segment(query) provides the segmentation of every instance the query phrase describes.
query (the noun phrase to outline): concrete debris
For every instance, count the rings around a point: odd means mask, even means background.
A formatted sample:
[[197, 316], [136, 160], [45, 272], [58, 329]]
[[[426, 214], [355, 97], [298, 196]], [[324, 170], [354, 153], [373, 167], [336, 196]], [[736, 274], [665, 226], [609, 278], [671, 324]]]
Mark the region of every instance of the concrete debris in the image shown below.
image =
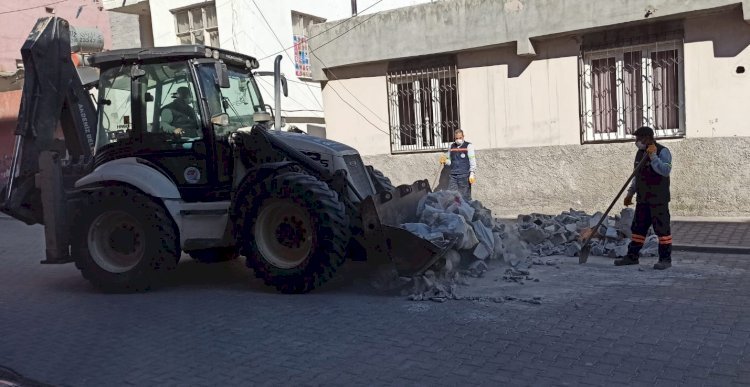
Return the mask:
[[[593, 215], [588, 215], [584, 212], [571, 209], [556, 216], [536, 214], [524, 215], [518, 215], [517, 222], [520, 238], [529, 245], [530, 250], [534, 256], [564, 255], [571, 257], [577, 256], [582, 248], [580, 238], [581, 231], [586, 228], [593, 228], [601, 219], [604, 213], [598, 212]], [[596, 256], [621, 257], [626, 256], [631, 234], [630, 228], [634, 217], [634, 210], [630, 208], [624, 208], [617, 216], [610, 216], [603, 221], [598, 231], [598, 236], [591, 241], [591, 254]], [[646, 243], [641, 251], [641, 256], [656, 256], [658, 248], [658, 240], [651, 229]]]
[[[401, 285], [402, 293], [412, 300], [428, 300], [440, 302], [456, 299], [455, 287], [468, 284], [467, 277], [482, 277], [488, 269], [488, 261], [495, 260], [509, 264], [517, 270], [527, 269], [532, 266], [529, 258], [531, 253], [525, 241], [519, 237], [519, 225], [507, 225], [499, 219], [492, 216], [492, 212], [477, 201], [466, 202], [456, 191], [439, 191], [428, 194], [419, 204], [417, 210], [418, 223], [403, 224], [401, 227], [440, 246], [446, 246], [447, 250], [443, 257], [429, 270], [421, 276], [411, 278], [408, 283], [393, 280], [391, 286]], [[558, 227], [551, 217], [545, 215], [546, 227], [551, 226], [553, 231], [550, 235], [557, 235], [558, 240], [568, 238], [563, 227]], [[535, 232], [539, 232], [541, 237], [545, 239], [550, 236], [541, 228], [542, 222], [534, 225]]]

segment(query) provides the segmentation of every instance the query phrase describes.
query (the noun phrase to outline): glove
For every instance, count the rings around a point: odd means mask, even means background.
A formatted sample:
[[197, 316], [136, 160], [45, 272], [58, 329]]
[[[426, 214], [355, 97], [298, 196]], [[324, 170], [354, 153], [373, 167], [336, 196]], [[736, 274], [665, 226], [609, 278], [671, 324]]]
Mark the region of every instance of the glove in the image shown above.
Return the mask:
[[628, 194], [624, 199], [624, 204], [625, 206], [629, 206], [633, 204], [632, 198], [633, 200], [633, 195]]
[[441, 164], [445, 165], [447, 161], [447, 157], [445, 155], [441, 155], [440, 158], [440, 162], [439, 160], [440, 164]]
[[474, 173], [472, 172], [469, 177], [469, 183], [473, 185], [474, 184], [476, 183], [476, 178]]
[[653, 144], [652, 144], [647, 147], [646, 151], [649, 156], [649, 157], [653, 158], [656, 154], [657, 150], [656, 146]]

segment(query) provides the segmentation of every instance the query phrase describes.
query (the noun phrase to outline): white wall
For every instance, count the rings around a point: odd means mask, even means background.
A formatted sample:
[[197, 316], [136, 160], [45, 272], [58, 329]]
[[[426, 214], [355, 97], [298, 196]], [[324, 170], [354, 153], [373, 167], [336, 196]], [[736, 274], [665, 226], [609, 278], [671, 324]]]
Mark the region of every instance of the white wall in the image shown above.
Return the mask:
[[[688, 19], [685, 24], [685, 45], [684, 43], [686, 102], [686, 125], [688, 137], [715, 137], [750, 136], [750, 122], [747, 116], [747, 108], [750, 96], [750, 27], [742, 18], [742, 13], [738, 9], [731, 13]], [[737, 66], [744, 66], [745, 74], [736, 74]]]
[[[252, 55], [260, 60], [260, 71], [272, 71], [274, 59], [278, 52], [289, 47], [282, 61], [282, 71], [291, 81], [300, 81], [295, 77], [293, 42], [291, 12], [295, 11], [323, 18], [332, 21], [351, 17], [351, 4], [349, 0], [254, 0], [215, 0], [221, 48]], [[304, 116], [323, 117], [323, 102], [319, 82], [305, 82], [307, 85], [289, 81], [289, 98], [282, 98], [282, 104], [287, 116]], [[150, 6], [153, 23], [154, 42], [156, 46], [177, 45], [174, 17], [171, 10], [207, 2], [199, 0], [150, 0]], [[426, 2], [430, 0], [384, 0], [370, 9], [363, 12], [364, 14]], [[271, 77], [266, 77], [258, 81], [266, 103], [272, 104], [273, 81]], [[363, 10], [376, 2], [376, 0], [359, 0], [358, 11]], [[255, 4], [261, 9], [263, 15], [272, 27], [279, 40], [272, 33]], [[312, 110], [299, 112], [293, 110]]]

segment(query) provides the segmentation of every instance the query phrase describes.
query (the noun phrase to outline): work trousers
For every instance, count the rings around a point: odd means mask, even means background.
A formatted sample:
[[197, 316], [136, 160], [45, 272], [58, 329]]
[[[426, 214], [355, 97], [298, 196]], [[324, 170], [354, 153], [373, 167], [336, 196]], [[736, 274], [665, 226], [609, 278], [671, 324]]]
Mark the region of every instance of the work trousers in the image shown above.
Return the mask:
[[469, 178], [470, 174], [451, 174], [449, 182], [448, 190], [457, 191], [461, 194], [462, 198], [466, 201], [471, 201], [471, 185], [469, 182]]
[[672, 239], [671, 233], [670, 218], [668, 203], [659, 204], [637, 203], [635, 211], [635, 217], [631, 227], [632, 234], [631, 241], [629, 245], [628, 253], [637, 257], [645, 242], [649, 228], [653, 226], [654, 232], [658, 237], [659, 243], [658, 253], [660, 261], [671, 261]]

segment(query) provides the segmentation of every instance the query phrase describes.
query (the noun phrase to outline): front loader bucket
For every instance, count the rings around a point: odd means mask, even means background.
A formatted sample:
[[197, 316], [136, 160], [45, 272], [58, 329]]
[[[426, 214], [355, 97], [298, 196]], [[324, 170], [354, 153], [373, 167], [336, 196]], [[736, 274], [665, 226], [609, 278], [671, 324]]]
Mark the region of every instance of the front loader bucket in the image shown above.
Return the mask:
[[431, 191], [428, 180], [421, 180], [409, 185], [401, 185], [393, 190], [370, 196], [364, 199], [360, 207], [364, 230], [364, 241], [369, 254], [374, 254], [388, 259], [393, 262], [400, 276], [408, 277], [420, 275], [444, 255], [447, 250], [400, 227], [403, 223], [417, 222], [417, 209], [419, 202]]

